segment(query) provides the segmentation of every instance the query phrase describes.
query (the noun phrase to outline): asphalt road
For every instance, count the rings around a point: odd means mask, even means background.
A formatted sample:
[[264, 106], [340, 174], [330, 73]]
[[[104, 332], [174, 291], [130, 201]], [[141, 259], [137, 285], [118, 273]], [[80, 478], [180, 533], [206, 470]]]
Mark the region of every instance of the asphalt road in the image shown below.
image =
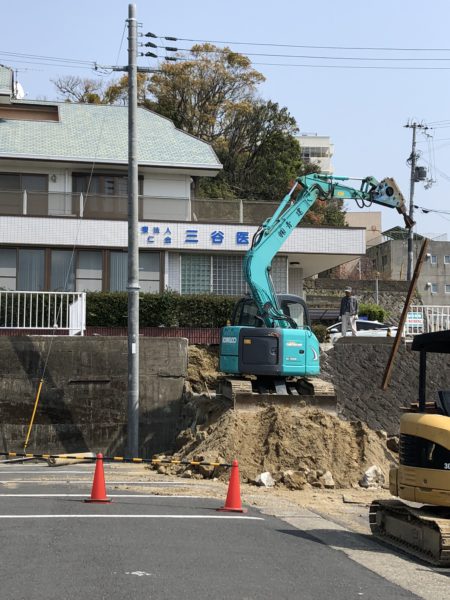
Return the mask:
[[[142, 494], [120, 494], [108, 505], [86, 504], [78, 494], [89, 496], [91, 467], [74, 465], [63, 470], [25, 465], [0, 466], [0, 526], [2, 545], [0, 564], [0, 600], [148, 599], [167, 600], [182, 599], [271, 600], [275, 599], [336, 600], [388, 600], [413, 599], [418, 597], [385, 579], [314, 537], [310, 532], [254, 510], [244, 515], [216, 512], [217, 500], [198, 498], [152, 496], [154, 488]], [[43, 474], [56, 482], [38, 483]], [[388, 552], [380, 546], [379, 553]]]

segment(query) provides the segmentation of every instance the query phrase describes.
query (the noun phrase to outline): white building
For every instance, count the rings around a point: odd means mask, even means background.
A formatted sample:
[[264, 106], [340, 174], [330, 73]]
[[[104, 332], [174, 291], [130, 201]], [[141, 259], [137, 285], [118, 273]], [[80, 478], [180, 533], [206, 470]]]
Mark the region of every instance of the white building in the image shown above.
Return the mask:
[[333, 168], [331, 161], [334, 151], [334, 146], [331, 142], [329, 136], [320, 136], [316, 134], [302, 134], [297, 137], [301, 147], [301, 154], [302, 160], [306, 163], [316, 163], [320, 165], [320, 172], [332, 174], [333, 172]]
[[[91, 290], [118, 291], [127, 289], [127, 107], [115, 106], [17, 100], [12, 97], [12, 70], [0, 66], [0, 288], [32, 291], [49, 290]], [[267, 204], [262, 202], [255, 224], [249, 224], [238, 210], [235, 221], [223, 222], [224, 202], [219, 200], [203, 201], [213, 218], [202, 219], [194, 205], [202, 204], [191, 197], [193, 177], [215, 176], [222, 167], [209, 145], [175, 128], [172, 122], [141, 107], [138, 112], [140, 274], [142, 291], [157, 292], [170, 288], [181, 293], [213, 293], [238, 295], [246, 291], [240, 264]], [[279, 292], [301, 293], [303, 277], [313, 275], [365, 253], [365, 228], [305, 228], [295, 229], [274, 261], [272, 275]]]

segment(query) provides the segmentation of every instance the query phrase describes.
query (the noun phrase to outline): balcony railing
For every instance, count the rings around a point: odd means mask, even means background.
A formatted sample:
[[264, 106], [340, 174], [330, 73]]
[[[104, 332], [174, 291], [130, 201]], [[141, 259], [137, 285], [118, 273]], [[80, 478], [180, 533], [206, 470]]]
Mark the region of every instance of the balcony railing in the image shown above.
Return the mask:
[[[10, 191], [0, 191], [0, 215], [80, 218], [106, 220], [127, 220], [128, 202], [127, 196], [56, 192]], [[139, 220], [168, 220], [252, 224], [259, 223], [273, 214], [278, 206], [277, 202], [249, 200], [197, 199], [143, 196], [139, 197]]]
[[0, 330], [30, 330], [42, 332], [50, 331], [59, 333], [64, 332], [70, 335], [83, 335], [86, 327], [86, 294], [82, 292], [43, 292], [21, 291], [10, 291], [0, 290]]

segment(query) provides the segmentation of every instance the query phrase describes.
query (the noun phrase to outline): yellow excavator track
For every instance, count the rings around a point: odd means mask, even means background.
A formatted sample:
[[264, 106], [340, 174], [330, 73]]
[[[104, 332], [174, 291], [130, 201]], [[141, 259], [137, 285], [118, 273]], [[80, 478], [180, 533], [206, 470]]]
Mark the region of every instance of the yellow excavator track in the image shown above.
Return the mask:
[[373, 535], [389, 544], [394, 546], [433, 565], [443, 567], [450, 567], [450, 508], [441, 507], [425, 506], [419, 509], [411, 507], [398, 500], [376, 500], [370, 505], [369, 518], [371, 530]]

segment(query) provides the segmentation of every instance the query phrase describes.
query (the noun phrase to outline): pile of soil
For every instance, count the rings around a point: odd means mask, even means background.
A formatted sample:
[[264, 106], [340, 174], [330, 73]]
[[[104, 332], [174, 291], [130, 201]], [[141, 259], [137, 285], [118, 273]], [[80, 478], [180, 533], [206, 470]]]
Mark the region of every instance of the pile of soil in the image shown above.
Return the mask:
[[199, 393], [208, 393], [208, 390], [215, 390], [217, 387], [219, 356], [219, 352], [218, 348], [212, 347], [190, 345], [188, 349], [188, 374], [187, 379], [193, 391]]
[[[321, 371], [321, 378], [333, 384], [336, 391], [339, 415], [348, 421], [361, 420], [374, 430], [383, 429], [390, 435], [398, 435], [400, 418], [404, 408], [417, 401], [418, 391], [419, 353], [410, 350], [410, 345], [401, 344], [393, 368], [391, 382], [387, 390], [383, 392], [381, 385], [394, 338], [347, 338], [340, 340], [320, 357]], [[218, 375], [218, 350], [214, 348], [189, 346], [189, 367], [188, 378], [193, 390], [199, 393], [206, 393], [205, 382], [210, 390], [215, 389]], [[430, 354], [427, 360], [427, 399], [433, 401], [437, 396], [437, 390], [450, 389], [450, 354]]]
[[374, 464], [380, 467], [387, 481], [389, 466], [396, 460], [386, 446], [386, 436], [379, 432], [372, 431], [362, 422], [347, 422], [317, 409], [305, 409], [300, 411], [270, 406], [263, 410], [253, 411], [228, 411], [215, 422], [207, 427], [198, 427], [184, 431], [179, 437], [185, 442], [178, 454], [189, 460], [226, 461], [238, 460], [243, 480], [254, 481], [261, 472], [269, 471], [277, 482], [282, 482], [287, 471], [302, 472], [312, 485], [324, 473], [330, 470], [336, 487], [348, 487], [357, 484], [366, 469]]

